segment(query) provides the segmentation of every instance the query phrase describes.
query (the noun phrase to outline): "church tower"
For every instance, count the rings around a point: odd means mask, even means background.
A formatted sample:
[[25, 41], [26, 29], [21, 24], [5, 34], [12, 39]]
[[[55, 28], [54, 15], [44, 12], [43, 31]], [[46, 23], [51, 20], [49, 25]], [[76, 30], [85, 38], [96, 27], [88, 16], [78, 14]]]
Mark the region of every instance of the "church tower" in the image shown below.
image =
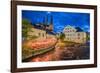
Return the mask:
[[44, 20], [47, 20], [45, 22], [46, 26], [46, 30], [53, 31], [53, 19], [52, 15], [51, 15], [47, 16], [48, 17]]
[[52, 31], [53, 31], [53, 19], [52, 15], [48, 15], [44, 17], [43, 21], [44, 27], [47, 29], [45, 30]]
[[52, 31], [53, 31], [53, 16], [51, 14], [50, 19], [49, 30]]

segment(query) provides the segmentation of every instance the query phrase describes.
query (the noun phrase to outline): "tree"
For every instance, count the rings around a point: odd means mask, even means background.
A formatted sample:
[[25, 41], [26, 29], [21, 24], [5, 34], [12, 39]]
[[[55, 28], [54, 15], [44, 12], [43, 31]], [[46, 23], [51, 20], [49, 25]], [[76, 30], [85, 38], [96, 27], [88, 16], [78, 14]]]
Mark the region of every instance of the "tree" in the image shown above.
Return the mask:
[[65, 34], [63, 33], [61, 33], [59, 38], [61, 38], [59, 39], [63, 41], [65, 37]]
[[26, 19], [22, 19], [22, 35], [24, 39], [27, 39], [28, 35], [28, 33], [30, 30], [30, 29], [32, 26], [28, 20]]
[[86, 34], [86, 40], [89, 41], [90, 39], [90, 33], [88, 31]]

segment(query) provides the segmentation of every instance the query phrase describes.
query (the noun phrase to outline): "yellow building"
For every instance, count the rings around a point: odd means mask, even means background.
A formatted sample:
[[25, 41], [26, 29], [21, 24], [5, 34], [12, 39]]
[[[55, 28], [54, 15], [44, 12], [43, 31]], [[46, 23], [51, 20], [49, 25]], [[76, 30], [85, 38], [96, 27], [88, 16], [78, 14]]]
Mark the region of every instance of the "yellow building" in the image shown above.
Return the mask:
[[84, 32], [81, 28], [77, 27], [75, 28], [69, 25], [64, 28], [63, 32], [65, 35], [65, 39], [63, 40], [68, 41], [79, 43], [86, 43], [86, 32]]
[[[32, 27], [30, 32], [28, 32], [28, 35], [33, 37], [37, 37], [39, 39], [46, 39], [46, 31], [39, 29], [33, 28]], [[29, 37], [29, 38], [30, 38], [31, 37]]]

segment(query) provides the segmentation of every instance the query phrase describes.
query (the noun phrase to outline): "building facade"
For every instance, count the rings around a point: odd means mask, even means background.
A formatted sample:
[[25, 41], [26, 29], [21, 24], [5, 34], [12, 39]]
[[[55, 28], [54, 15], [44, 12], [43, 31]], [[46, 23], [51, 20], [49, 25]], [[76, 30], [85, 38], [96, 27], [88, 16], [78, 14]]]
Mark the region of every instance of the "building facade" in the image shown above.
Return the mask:
[[[53, 18], [54, 17], [50, 16], [50, 21], [49, 19], [50, 22], [48, 24], [48, 17], [44, 18], [44, 22], [42, 23], [38, 23], [33, 25], [33, 27], [32, 27], [30, 32], [28, 32], [28, 35], [33, 37], [37, 37], [39, 39], [46, 39], [48, 37], [54, 37], [53, 28]], [[30, 37], [29, 36], [29, 38], [30, 38]]]
[[34, 39], [35, 38], [42, 39], [46, 39], [46, 32], [43, 30], [38, 29], [34, 28], [31, 28], [31, 30], [32, 31], [28, 32], [28, 36], [31, 36], [27, 38], [31, 39], [30, 38]]
[[65, 27], [63, 31], [63, 32], [65, 35], [65, 39], [63, 40], [67, 41], [79, 43], [86, 43], [86, 32], [84, 32], [81, 28], [77, 27], [75, 28], [69, 25]]

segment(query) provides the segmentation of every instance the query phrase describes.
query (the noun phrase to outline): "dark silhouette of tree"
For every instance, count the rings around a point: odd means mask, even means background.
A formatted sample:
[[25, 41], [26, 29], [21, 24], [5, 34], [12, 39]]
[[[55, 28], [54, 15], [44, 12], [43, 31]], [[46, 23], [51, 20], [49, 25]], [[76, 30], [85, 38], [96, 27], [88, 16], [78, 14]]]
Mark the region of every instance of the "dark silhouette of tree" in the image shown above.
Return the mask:
[[64, 40], [65, 36], [65, 34], [63, 33], [61, 33], [59, 38], [62, 42]]

